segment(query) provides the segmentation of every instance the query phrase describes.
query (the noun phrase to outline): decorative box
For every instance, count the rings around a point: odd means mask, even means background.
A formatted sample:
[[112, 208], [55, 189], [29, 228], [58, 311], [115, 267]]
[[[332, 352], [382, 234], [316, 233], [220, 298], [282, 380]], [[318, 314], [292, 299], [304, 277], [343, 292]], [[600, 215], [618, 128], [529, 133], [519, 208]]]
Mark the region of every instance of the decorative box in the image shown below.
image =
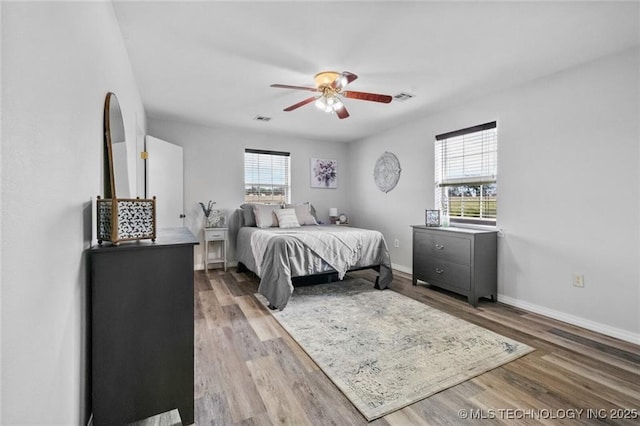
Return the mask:
[[97, 198], [97, 234], [98, 244], [102, 244], [103, 241], [109, 241], [116, 245], [122, 241], [148, 239], [155, 241], [156, 237], [156, 211], [155, 206], [156, 202], [155, 197], [152, 199], [142, 199], [138, 198], [132, 199], [119, 198], [103, 199], [99, 196]]

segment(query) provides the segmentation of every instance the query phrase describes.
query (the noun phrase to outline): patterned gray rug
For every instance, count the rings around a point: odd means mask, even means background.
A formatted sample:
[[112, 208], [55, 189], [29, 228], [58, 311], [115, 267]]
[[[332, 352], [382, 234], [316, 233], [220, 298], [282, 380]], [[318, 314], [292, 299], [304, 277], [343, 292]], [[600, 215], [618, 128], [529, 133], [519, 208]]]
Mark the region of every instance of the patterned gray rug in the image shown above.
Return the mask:
[[[504, 364], [533, 351], [530, 347], [445, 313], [390, 290], [375, 290], [370, 282], [360, 279], [354, 279], [336, 283], [297, 287], [284, 311], [271, 311], [277, 320], [366, 418], [371, 421]], [[265, 304], [266, 299], [256, 294]]]

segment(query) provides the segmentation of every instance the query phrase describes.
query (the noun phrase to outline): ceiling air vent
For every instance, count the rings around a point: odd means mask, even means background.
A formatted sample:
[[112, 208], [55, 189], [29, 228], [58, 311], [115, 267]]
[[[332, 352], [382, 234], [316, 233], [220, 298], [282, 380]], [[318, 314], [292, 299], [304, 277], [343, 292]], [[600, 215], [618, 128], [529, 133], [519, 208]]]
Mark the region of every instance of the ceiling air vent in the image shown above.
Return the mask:
[[258, 115], [254, 117], [254, 120], [259, 121], [267, 122], [271, 120], [273, 118], [269, 117], [263, 116]]
[[410, 99], [416, 96], [405, 92], [401, 92], [393, 96], [396, 101], [405, 101]]

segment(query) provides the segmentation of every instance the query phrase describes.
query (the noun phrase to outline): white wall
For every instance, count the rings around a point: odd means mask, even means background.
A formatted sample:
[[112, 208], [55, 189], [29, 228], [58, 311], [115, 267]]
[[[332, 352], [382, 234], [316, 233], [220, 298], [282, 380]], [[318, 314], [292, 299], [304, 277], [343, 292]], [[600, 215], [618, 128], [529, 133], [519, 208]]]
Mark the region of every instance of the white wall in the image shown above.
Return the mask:
[[[505, 237], [499, 240], [499, 298], [503, 301], [525, 307], [635, 342], [640, 342], [640, 317], [639, 302], [640, 217], [639, 88], [640, 62], [638, 48], [552, 75], [511, 90], [493, 95], [457, 108], [435, 114], [350, 145], [351, 169], [350, 211], [361, 220], [357, 224], [380, 229], [388, 240], [400, 239], [400, 249], [391, 248], [392, 261], [398, 268], [411, 271], [411, 224], [424, 224], [424, 209], [434, 207], [433, 168], [434, 135], [494, 120], [498, 122], [499, 176], [498, 227], [504, 229]], [[371, 174], [376, 158], [386, 150], [396, 153], [403, 171], [398, 186], [386, 195], [376, 189]], [[572, 287], [573, 273], [585, 274], [585, 288]]]
[[128, 138], [136, 139], [136, 120], [141, 128], [146, 128], [145, 115], [118, 25], [110, 2], [70, 3], [49, 3], [2, 2], [2, 171], [1, 189], [2, 211], [1, 240], [2, 311], [2, 424], [55, 425], [86, 424], [90, 407], [88, 397], [88, 270], [85, 252], [92, 240], [92, 208], [96, 196], [102, 193], [103, 104], [108, 91], [116, 92], [123, 112]]
[[[149, 119], [149, 134], [180, 146], [184, 148], [184, 208], [186, 216], [185, 225], [198, 237], [202, 244], [196, 247], [196, 266], [202, 269], [203, 251], [202, 212], [198, 202], [216, 201], [216, 208], [225, 210], [230, 213], [244, 203], [244, 148], [261, 149], [290, 152], [292, 202], [297, 203], [309, 201], [315, 206], [320, 220], [328, 221], [328, 211], [330, 207], [336, 207], [341, 211], [345, 210], [349, 202], [349, 172], [347, 154], [347, 145], [342, 143], [324, 142], [223, 128], [214, 128], [163, 120]], [[317, 189], [310, 186], [310, 161], [312, 157], [338, 160], [338, 189]], [[233, 241], [231, 241], [230, 259], [235, 262]]]
[[[0, 242], [0, 424], [2, 421], [3, 416], [2, 405], [2, 377], [4, 377], [2, 373], [2, 325], [1, 327], [3, 317], [2, 308], [2, 263], [2, 245]], [[3, 214], [2, 201], [2, 169], [0, 168], [0, 241], [2, 241], [2, 218]], [[2, 159], [2, 146], [3, 134], [1, 125], [3, 116], [2, 106], [3, 102], [0, 101], [0, 167], [3, 164]], [[3, 81], [2, 70], [3, 69], [2, 62], [2, 55], [0, 50], [0, 100], [4, 99], [3, 94], [3, 90], [1, 82]], [[2, 24], [2, 4], [0, 4], [0, 49], [2, 44], [2, 30], [1, 32]]]

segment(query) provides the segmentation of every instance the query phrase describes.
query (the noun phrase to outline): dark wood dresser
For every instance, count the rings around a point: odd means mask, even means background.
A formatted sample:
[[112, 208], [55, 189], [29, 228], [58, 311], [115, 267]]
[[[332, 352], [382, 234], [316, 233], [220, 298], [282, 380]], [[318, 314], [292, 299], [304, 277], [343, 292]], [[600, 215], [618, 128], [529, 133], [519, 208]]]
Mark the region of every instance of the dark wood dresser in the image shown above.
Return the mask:
[[122, 425], [178, 408], [183, 424], [192, 424], [194, 420], [194, 319], [193, 297], [194, 286], [194, 245], [199, 243], [187, 228], [158, 230], [156, 242], [144, 240], [113, 245], [97, 246], [91, 249], [91, 301], [92, 404], [94, 425]]
[[438, 287], [466, 296], [470, 304], [477, 306], [479, 297], [489, 297], [495, 301], [497, 296], [497, 231], [488, 231], [464, 228], [446, 227], [431, 227], [416, 225], [413, 229], [413, 285], [417, 285], [417, 280], [421, 280]]

